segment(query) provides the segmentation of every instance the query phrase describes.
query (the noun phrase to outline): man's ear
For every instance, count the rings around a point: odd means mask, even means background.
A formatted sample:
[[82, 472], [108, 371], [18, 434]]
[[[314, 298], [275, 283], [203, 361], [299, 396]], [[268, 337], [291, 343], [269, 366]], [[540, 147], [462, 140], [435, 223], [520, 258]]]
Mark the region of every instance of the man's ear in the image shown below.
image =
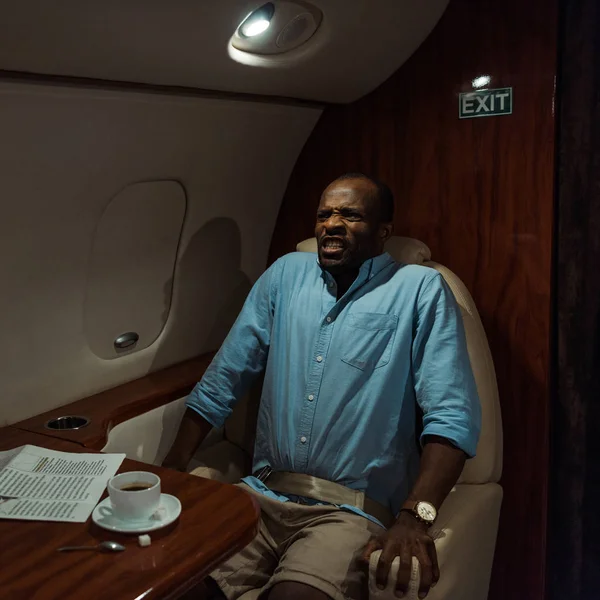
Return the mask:
[[391, 236], [393, 232], [393, 224], [391, 223], [385, 223], [380, 226], [380, 238], [383, 244], [384, 243], [391, 237]]

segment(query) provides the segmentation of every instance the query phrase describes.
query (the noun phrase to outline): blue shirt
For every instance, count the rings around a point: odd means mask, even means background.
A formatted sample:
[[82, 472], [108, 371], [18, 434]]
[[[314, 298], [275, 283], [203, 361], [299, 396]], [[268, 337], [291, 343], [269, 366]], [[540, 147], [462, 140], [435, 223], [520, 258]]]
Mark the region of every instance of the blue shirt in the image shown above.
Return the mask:
[[[335, 279], [320, 267], [314, 253], [291, 253], [276, 261], [255, 283], [234, 326], [203, 377], [187, 399], [187, 404], [215, 427], [221, 427], [237, 401], [244, 395], [257, 374], [266, 371], [258, 417], [253, 471], [268, 465], [277, 471], [304, 473], [329, 480], [363, 492], [396, 514], [409, 493], [418, 472], [419, 458], [415, 436], [416, 402], [424, 412], [422, 436], [441, 435], [471, 456], [475, 454], [480, 428], [480, 406], [467, 352], [461, 315], [453, 295], [437, 271], [422, 266], [397, 264], [386, 252], [362, 264], [358, 277], [339, 301]], [[256, 490], [286, 500], [252, 477], [243, 480]]]

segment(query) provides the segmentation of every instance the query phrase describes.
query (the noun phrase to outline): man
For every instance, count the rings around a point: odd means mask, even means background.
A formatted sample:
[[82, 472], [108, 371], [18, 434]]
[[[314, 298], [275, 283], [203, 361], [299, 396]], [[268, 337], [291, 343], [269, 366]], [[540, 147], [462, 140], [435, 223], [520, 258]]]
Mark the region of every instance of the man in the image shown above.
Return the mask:
[[[310, 253], [292, 253], [276, 261], [255, 284], [234, 327], [187, 402], [188, 408], [164, 466], [184, 469], [211, 427], [220, 427], [258, 374], [266, 372], [257, 426], [253, 477], [245, 478], [241, 485], [255, 496], [261, 507], [260, 531], [253, 542], [210, 576], [229, 600], [260, 588], [269, 600], [356, 600], [365, 597], [365, 563], [375, 549], [383, 549], [377, 568], [377, 584], [385, 587], [392, 560], [401, 557], [395, 592], [400, 596], [407, 591], [413, 555], [421, 562], [421, 598], [440, 577], [434, 544], [428, 533], [440, 506], [460, 475], [467, 456], [475, 454], [480, 424], [480, 407], [467, 353], [461, 316], [451, 293], [435, 269], [396, 263], [383, 249], [392, 232], [393, 198], [388, 187], [361, 174], [348, 174], [332, 182], [323, 193], [317, 213], [318, 262]], [[415, 428], [417, 403], [423, 413], [422, 452], [419, 460]]]

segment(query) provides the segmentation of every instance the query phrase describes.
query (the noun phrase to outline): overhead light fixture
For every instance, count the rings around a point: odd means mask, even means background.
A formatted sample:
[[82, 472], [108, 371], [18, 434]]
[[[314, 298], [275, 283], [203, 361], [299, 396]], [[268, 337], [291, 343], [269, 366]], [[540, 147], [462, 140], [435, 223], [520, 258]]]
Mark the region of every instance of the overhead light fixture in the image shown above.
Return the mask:
[[491, 76], [487, 75], [482, 75], [477, 77], [472, 80], [472, 84], [473, 88], [478, 89], [483, 88], [489, 85], [491, 81]]
[[244, 53], [264, 56], [282, 54], [290, 51], [304, 44], [315, 34], [321, 23], [323, 15], [319, 9], [306, 0], [279, 0], [275, 2], [267, 2], [246, 16], [236, 30], [230, 41], [231, 47]]
[[248, 15], [240, 25], [238, 31], [241, 38], [249, 38], [257, 36], [263, 33], [269, 28], [275, 9], [274, 4], [270, 1]]

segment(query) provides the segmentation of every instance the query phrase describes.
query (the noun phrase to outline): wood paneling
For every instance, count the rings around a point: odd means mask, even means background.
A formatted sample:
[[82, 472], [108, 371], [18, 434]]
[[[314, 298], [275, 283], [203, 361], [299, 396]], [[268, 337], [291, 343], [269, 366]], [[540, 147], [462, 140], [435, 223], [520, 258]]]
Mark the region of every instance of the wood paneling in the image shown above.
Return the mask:
[[[14, 424], [15, 428], [78, 443], [86, 447], [98, 450], [104, 448], [109, 430], [119, 423], [127, 420], [187, 395], [201, 378], [215, 353], [208, 353], [198, 357], [150, 374], [138, 379]], [[50, 430], [45, 428], [44, 424], [51, 419], [70, 415], [87, 417], [91, 421], [89, 425], [77, 430]]]
[[[118, 472], [137, 470], [151, 471], [160, 475], [162, 492], [174, 495], [182, 502], [182, 513], [174, 524], [151, 534], [152, 545], [143, 549], [137, 545], [137, 536], [114, 533], [99, 528], [90, 519], [85, 523], [62, 523], [1, 520], [0, 525], [0, 595], [3, 600], [22, 600], [28, 598], [55, 600], [110, 598], [122, 600], [176, 598], [200, 581], [216, 566], [241, 549], [253, 539], [257, 529], [259, 509], [252, 497], [239, 488], [214, 481], [126, 459]], [[66, 452], [86, 452], [82, 447], [74, 443], [6, 427], [0, 430], [0, 452], [26, 443]], [[127, 550], [118, 554], [87, 552], [57, 553], [56, 548], [73, 545], [94, 545], [104, 540], [115, 540], [125, 545]]]
[[558, 205], [556, 303], [558, 316], [557, 373], [558, 392], [553, 407], [551, 479], [548, 568], [548, 598], [552, 600], [587, 600], [600, 596], [600, 520], [597, 513], [600, 500], [600, 316], [600, 278], [597, 273], [600, 259], [600, 5], [597, 0], [564, 0], [560, 36], [562, 50], [558, 88], [559, 106]]
[[[395, 233], [418, 238], [430, 245], [434, 259], [454, 270], [472, 292], [488, 335], [497, 371], [505, 433], [504, 502], [490, 598], [542, 600], [544, 591], [548, 456], [549, 366], [554, 160], [554, 93], [557, 16], [556, 0], [507, 1], [453, 0], [436, 29], [412, 58], [375, 92], [351, 105], [327, 108], [297, 162], [280, 211], [271, 246], [271, 260], [293, 249], [298, 241], [312, 235], [315, 211], [322, 189], [341, 172], [361, 170], [387, 181], [396, 197]], [[458, 120], [458, 93], [472, 90], [472, 78], [490, 74], [492, 87], [514, 87], [514, 113], [510, 116]]]

